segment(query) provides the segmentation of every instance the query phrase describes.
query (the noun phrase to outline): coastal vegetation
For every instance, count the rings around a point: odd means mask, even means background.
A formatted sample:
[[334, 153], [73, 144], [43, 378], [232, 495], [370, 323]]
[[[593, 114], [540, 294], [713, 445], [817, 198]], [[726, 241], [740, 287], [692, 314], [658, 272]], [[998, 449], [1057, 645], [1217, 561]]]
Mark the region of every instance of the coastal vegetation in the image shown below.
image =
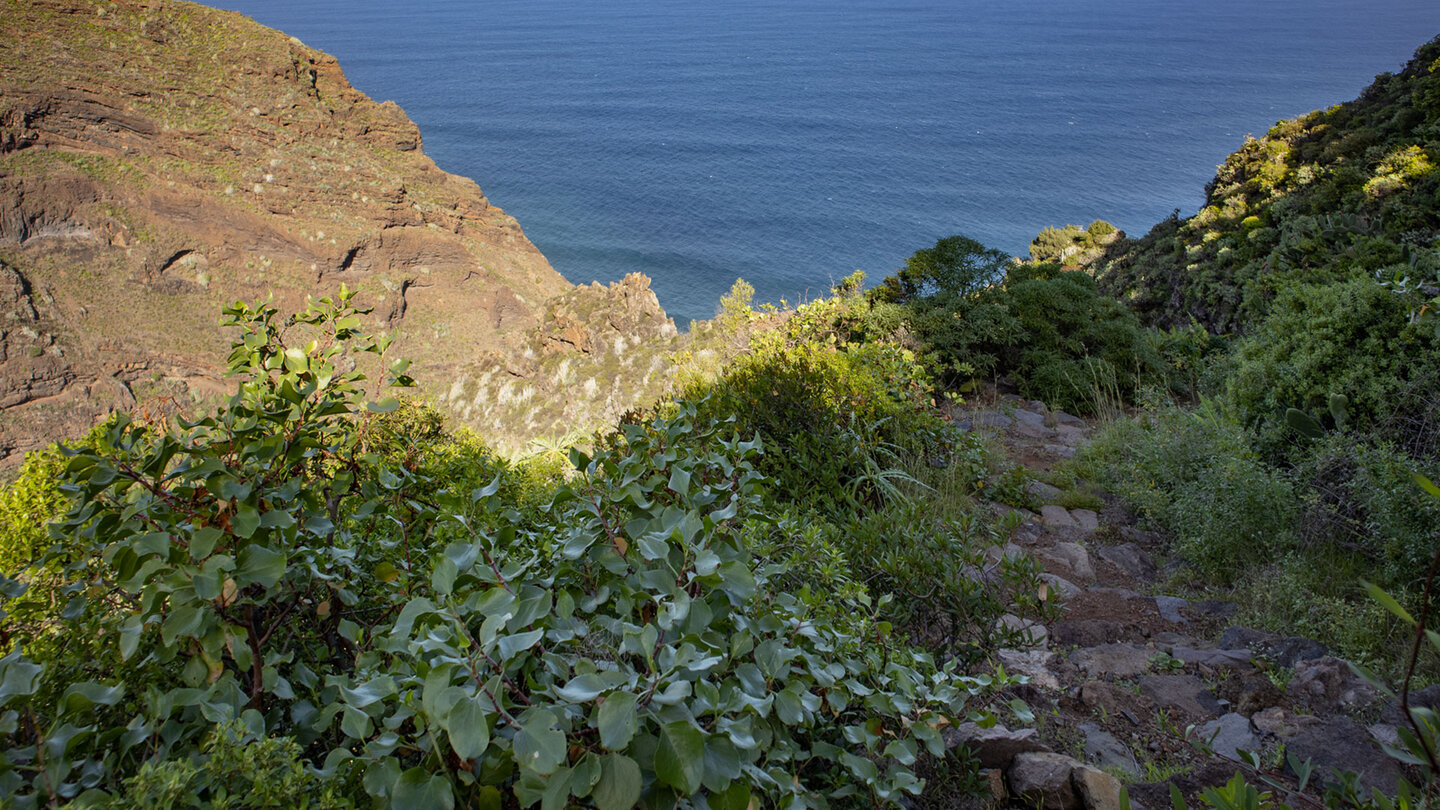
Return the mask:
[[[1164, 549], [1164, 593], [1233, 603], [1247, 625], [1313, 639], [1405, 687], [1440, 680], [1433, 590], [1440, 525], [1440, 229], [1440, 39], [1354, 102], [1277, 125], [1226, 160], [1197, 214], [1129, 240], [1105, 222], [1045, 229], [1022, 261], [960, 235], [939, 239], [867, 292], [861, 273], [805, 307], [756, 309], [740, 281], [701, 333], [707, 357], [647, 357], [642, 380], [665, 392], [592, 433], [511, 458], [413, 393], [409, 361], [393, 357], [394, 336], [368, 332], [362, 298], [345, 288], [287, 316], [269, 302], [226, 306], [232, 397], [192, 418], [118, 412], [84, 435], [29, 455], [0, 496], [0, 805], [124, 808], [567, 808], [937, 807], [983, 787], [973, 753], [949, 740], [960, 726], [1033, 725], [1032, 686], [997, 662], [1058, 615], [1060, 582], [1010, 542], [1041, 506], [1034, 492], [1132, 514]], [[957, 422], [958, 404], [1010, 392], [1105, 425], [1092, 442], [1042, 484], [988, 434]], [[1390, 751], [1431, 778], [1438, 769], [1435, 712], [1422, 708]], [[579, 304], [553, 318], [618, 369], [630, 358], [627, 341], [589, 340]], [[1305, 801], [1303, 776], [1288, 802], [1386, 808], [1420, 803], [1338, 790]], [[1212, 807], [1276, 807], [1242, 779], [1202, 795]], [[1141, 670], [1184, 669], [1186, 662], [1157, 653]], [[670, 338], [659, 317], [637, 305], [635, 317]], [[567, 359], [555, 385], [573, 384]]]

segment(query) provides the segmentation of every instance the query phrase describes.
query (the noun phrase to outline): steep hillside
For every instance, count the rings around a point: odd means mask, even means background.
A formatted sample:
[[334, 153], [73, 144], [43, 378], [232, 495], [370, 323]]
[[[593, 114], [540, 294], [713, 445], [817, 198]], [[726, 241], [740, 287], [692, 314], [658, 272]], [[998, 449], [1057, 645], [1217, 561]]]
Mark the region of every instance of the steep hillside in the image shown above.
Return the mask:
[[[229, 341], [217, 326], [221, 304], [273, 295], [282, 312], [303, 309], [303, 298], [349, 285], [373, 311], [371, 328], [398, 329], [397, 353], [413, 359], [420, 384], [446, 392], [457, 377], [506, 372], [500, 359], [522, 354], [553, 307], [544, 302], [571, 289], [505, 213], [490, 204], [473, 181], [442, 172], [422, 151], [420, 132], [394, 103], [375, 103], [347, 83], [335, 59], [241, 16], [182, 2], [81, 3], [0, 1], [0, 325], [0, 460], [81, 429], [112, 407], [182, 407], [225, 389], [215, 363]], [[522, 382], [527, 369], [511, 368], [507, 375]], [[530, 419], [532, 435], [550, 429]]]
[[1276, 124], [1263, 138], [1251, 138], [1222, 165], [1207, 189], [1206, 205], [1192, 218], [1162, 222], [1140, 240], [1123, 240], [1112, 246], [1097, 275], [1108, 290], [1127, 299], [1152, 323], [1183, 326], [1193, 317], [1213, 332], [1249, 332], [1269, 310], [1278, 293], [1288, 285], [1341, 282], [1361, 278], [1435, 284], [1440, 265], [1440, 170], [1440, 39], [1423, 45], [1400, 74], [1382, 74], [1357, 100]]

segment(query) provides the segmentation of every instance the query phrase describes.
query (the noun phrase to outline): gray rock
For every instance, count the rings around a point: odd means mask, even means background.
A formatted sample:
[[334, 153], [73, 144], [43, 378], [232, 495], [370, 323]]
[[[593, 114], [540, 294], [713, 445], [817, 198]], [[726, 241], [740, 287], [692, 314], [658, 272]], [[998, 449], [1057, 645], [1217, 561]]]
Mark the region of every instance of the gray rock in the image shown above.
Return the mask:
[[1043, 440], [1055, 440], [1058, 435], [1056, 431], [1044, 425], [1044, 417], [1029, 411], [1020, 410], [1016, 412], [1016, 420], [1008, 429], [1012, 434]]
[[[1411, 709], [1422, 708], [1433, 710], [1440, 710], [1440, 683], [1409, 693], [1408, 698], [1408, 704]], [[1387, 704], [1382, 714], [1381, 721], [1394, 726], [1409, 725], [1405, 718], [1398, 696]]]
[[1064, 445], [1048, 444], [1044, 444], [1041, 449], [1045, 452], [1058, 458], [1067, 459], [1074, 458], [1076, 452], [1075, 448]]
[[1201, 679], [1193, 675], [1148, 675], [1140, 680], [1141, 693], [1155, 700], [1157, 706], [1180, 711], [1193, 718], [1200, 719], [1218, 716], [1221, 706]]
[[1055, 423], [1058, 425], [1070, 426], [1088, 429], [1088, 425], [1083, 419], [1062, 411], [1057, 410], [1052, 412]]
[[1373, 740], [1382, 746], [1398, 747], [1401, 743], [1397, 728], [1393, 725], [1382, 723], [1375, 723], [1367, 727], [1367, 731]]
[[1015, 756], [1008, 771], [1011, 792], [1029, 805], [1047, 810], [1076, 810], [1080, 805], [1074, 790], [1071, 777], [1077, 763], [1071, 758], [1056, 753], [1022, 753]]
[[1147, 582], [1153, 581], [1156, 576], [1156, 568], [1150, 556], [1138, 545], [1132, 542], [1114, 546], [1104, 546], [1096, 549], [1096, 553], [1104, 560], [1114, 565], [1135, 579]]
[[1186, 647], [1176, 646], [1170, 651], [1170, 655], [1188, 665], [1193, 664], [1202, 665], [1217, 669], [1232, 669], [1247, 668], [1251, 666], [1252, 654], [1248, 649], [1228, 650], [1199, 650]]
[[985, 411], [975, 415], [971, 420], [974, 426], [979, 427], [997, 428], [1002, 429], [1009, 427], [1014, 420], [1002, 413], [989, 411]]
[[1129, 774], [1139, 775], [1142, 771], [1130, 750], [1113, 735], [1097, 724], [1083, 723], [1077, 727], [1085, 736], [1084, 749], [1085, 755], [1088, 760], [1102, 768], [1114, 768]]
[[1079, 523], [1073, 518], [1068, 510], [1056, 504], [1048, 504], [1043, 506], [1041, 511], [1043, 523], [1052, 528], [1079, 528]]
[[1057, 427], [1054, 432], [1060, 443], [1066, 446], [1073, 447], [1077, 447], [1085, 443], [1089, 440], [1090, 431], [1088, 429], [1065, 425]]
[[1060, 542], [1050, 547], [1037, 550], [1034, 555], [1042, 560], [1054, 563], [1074, 576], [1072, 581], [1085, 584], [1093, 584], [1096, 580], [1096, 575], [1087, 550], [1079, 544], [1067, 542]]
[[1120, 535], [1126, 540], [1140, 545], [1153, 547], [1161, 545], [1162, 540], [1161, 535], [1155, 532], [1141, 530], [1130, 526], [1122, 526], [1119, 531]]
[[1057, 594], [1066, 599], [1070, 599], [1084, 591], [1081, 587], [1063, 578], [1053, 574], [1043, 573], [1040, 576], [1041, 580], [1049, 586], [1052, 594]]
[[1031, 685], [1044, 690], [1059, 691], [1062, 686], [1051, 665], [1056, 659], [1055, 653], [1042, 649], [1025, 650], [1007, 649], [1000, 649], [995, 654], [997, 662], [1010, 674], [1027, 676]]
[[1008, 768], [1016, 755], [1029, 752], [1047, 752], [1051, 750], [1039, 739], [1037, 731], [1032, 728], [1010, 730], [998, 725], [985, 730], [974, 723], [964, 723], [946, 732], [944, 738], [947, 748], [963, 746], [972, 752], [983, 768]]
[[1284, 739], [1291, 737], [1308, 727], [1323, 722], [1313, 715], [1297, 715], [1278, 707], [1271, 707], [1253, 714], [1250, 721], [1254, 730], [1258, 733]]
[[1016, 634], [1018, 643], [1025, 647], [1045, 647], [1049, 634], [1044, 625], [1032, 620], [1024, 619], [1013, 614], [1005, 614], [996, 621], [995, 628], [997, 632], [1009, 631]]
[[1020, 547], [1012, 543], [1008, 543], [1003, 547], [994, 544], [984, 551], [984, 556], [990, 563], [994, 564], [998, 563], [1003, 559], [1011, 559], [1015, 560], [1022, 559], [1025, 555], [1025, 551]]
[[1080, 766], [1071, 771], [1072, 786], [1081, 805], [1086, 810], [1119, 810], [1121, 806], [1120, 801], [1121, 784], [1114, 776], [1094, 768]]
[[1061, 646], [1071, 646], [1086, 647], [1124, 641], [1137, 641], [1143, 638], [1140, 630], [1130, 623], [1099, 619], [1077, 620], [1056, 622], [1051, 628], [1051, 637], [1054, 643]]
[[1164, 620], [1176, 624], [1184, 624], [1188, 621], [1181, 611], [1189, 602], [1183, 598], [1168, 596], [1156, 596], [1154, 598], [1159, 614]]
[[1148, 672], [1150, 659], [1155, 655], [1155, 651], [1140, 645], [1113, 643], [1098, 646], [1081, 648], [1073, 653], [1071, 660], [1083, 672], [1092, 677], [1107, 675], [1118, 677], [1131, 677]]
[[1203, 724], [1198, 730], [1201, 739], [1207, 741], [1214, 752], [1229, 759], [1239, 759], [1238, 751], [1257, 751], [1260, 747], [1260, 738], [1252, 731], [1249, 719], [1240, 714], [1228, 713], [1215, 720]]
[[1054, 504], [1063, 492], [1058, 488], [1042, 481], [1037, 480], [1033, 480], [1026, 483], [1024, 487], [1025, 491], [1036, 498], [1043, 503], [1050, 504]]
[[1402, 772], [1398, 764], [1386, 755], [1372, 740], [1366, 728], [1349, 716], [1341, 715], [1327, 718], [1296, 733], [1286, 741], [1287, 760], [1292, 755], [1299, 761], [1310, 760], [1317, 780], [1323, 783], [1333, 783], [1331, 769], [1356, 772], [1360, 777], [1360, 784], [1368, 791], [1373, 788], [1393, 797]]
[[1301, 661], [1318, 659], [1328, 655], [1328, 648], [1323, 644], [1315, 640], [1296, 636], [1282, 637], [1274, 634], [1239, 626], [1234, 626], [1226, 629], [1220, 640], [1220, 646], [1228, 648], [1246, 647], [1259, 655], [1273, 660], [1281, 667], [1292, 668]]
[[1294, 674], [1286, 689], [1286, 695], [1297, 704], [1305, 706], [1318, 713], [1327, 713], [1363, 707], [1377, 700], [1376, 690], [1353, 672], [1344, 660], [1328, 656], [1323, 658], [1298, 662], [1294, 668]]
[[1086, 509], [1072, 509], [1070, 512], [1071, 517], [1078, 523], [1083, 532], [1093, 532], [1099, 528], [1099, 519], [1097, 513], [1092, 510]]

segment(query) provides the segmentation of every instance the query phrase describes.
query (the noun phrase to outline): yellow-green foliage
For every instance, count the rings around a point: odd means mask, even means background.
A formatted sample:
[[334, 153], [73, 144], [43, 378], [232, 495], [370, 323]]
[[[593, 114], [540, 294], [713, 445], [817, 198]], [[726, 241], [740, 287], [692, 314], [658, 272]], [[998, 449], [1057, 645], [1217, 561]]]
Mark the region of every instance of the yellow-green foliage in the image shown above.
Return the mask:
[[760, 435], [766, 450], [759, 466], [795, 498], [838, 503], [861, 502], [882, 497], [887, 488], [881, 476], [903, 454], [918, 454], [938, 445], [943, 423], [934, 409], [929, 377], [910, 351], [890, 343], [834, 343], [795, 338], [775, 331], [757, 338], [751, 352], [734, 360], [714, 383], [692, 383], [683, 397], [697, 402], [702, 421], [734, 420], [732, 429], [742, 436]]
[[59, 452], [52, 448], [41, 452], [31, 453], [26, 457], [15, 480], [0, 491], [0, 573], [14, 577], [26, 568], [48, 544], [47, 524], [66, 511], [67, 500], [57, 487], [64, 462]]
[[1428, 155], [1420, 146], [1411, 145], [1394, 151], [1377, 166], [1374, 177], [1363, 185], [1364, 192], [1376, 197], [1382, 197], [1403, 189], [1413, 181], [1433, 172], [1435, 168]]

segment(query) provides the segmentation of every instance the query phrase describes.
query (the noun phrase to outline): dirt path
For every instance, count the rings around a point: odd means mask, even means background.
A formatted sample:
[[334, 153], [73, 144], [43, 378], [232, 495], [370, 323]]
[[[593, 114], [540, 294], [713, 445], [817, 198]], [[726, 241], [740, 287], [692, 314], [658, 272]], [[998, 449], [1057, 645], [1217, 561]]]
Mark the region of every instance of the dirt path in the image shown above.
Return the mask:
[[[1171, 566], [1162, 537], [1136, 528], [1131, 517], [1110, 497], [1100, 494], [1108, 507], [1098, 511], [1061, 506], [1078, 499], [1038, 479], [1026, 487], [1041, 505], [1014, 534], [1012, 542], [1042, 565], [1048, 596], [1064, 602], [1050, 625], [1028, 624], [1029, 645], [997, 652], [996, 663], [1031, 680], [1017, 691], [1037, 716], [1035, 728], [983, 730], [968, 724], [952, 733], [952, 742], [972, 748], [985, 768], [997, 802], [1064, 810], [1117, 807], [1119, 787], [1124, 783], [1134, 806], [1169, 807], [1171, 782], [1193, 800], [1204, 787], [1224, 784], [1240, 769], [1241, 751], [1254, 751], [1273, 778], [1287, 779], [1286, 756], [1312, 760], [1318, 780], [1336, 766], [1362, 773], [1361, 783], [1392, 794], [1403, 770], [1380, 750], [1378, 741], [1392, 742], [1403, 716], [1315, 640], [1282, 636], [1234, 626], [1235, 604], [1167, 596], [1166, 584]], [[959, 407], [952, 413], [960, 427], [993, 434], [1014, 460], [1041, 476], [1089, 442], [1093, 430], [1083, 419], [1003, 394], [984, 407]]]

